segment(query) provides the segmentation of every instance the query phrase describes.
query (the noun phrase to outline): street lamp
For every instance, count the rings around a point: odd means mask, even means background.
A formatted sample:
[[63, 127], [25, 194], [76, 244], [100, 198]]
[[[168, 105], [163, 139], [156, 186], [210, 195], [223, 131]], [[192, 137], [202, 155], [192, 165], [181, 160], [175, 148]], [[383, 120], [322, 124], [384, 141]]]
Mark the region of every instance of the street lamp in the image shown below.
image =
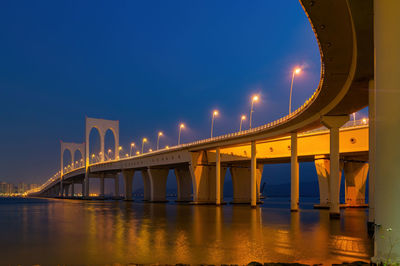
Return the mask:
[[214, 110], [212, 116], [211, 131], [211, 139], [213, 136], [213, 132], [214, 120], [217, 115], [218, 117], [218, 113], [219, 114], [217, 110]]
[[129, 156], [132, 156], [132, 151], [135, 146], [135, 144], [133, 141], [130, 146], [130, 151]]
[[169, 146], [167, 145], [166, 144], [165, 149], [169, 149]]
[[149, 152], [152, 152], [153, 151], [150, 147], [149, 150]]
[[178, 145], [180, 145], [181, 131], [184, 127], [185, 129], [185, 126], [182, 122], [179, 127], [178, 143]]
[[147, 138], [143, 138], [142, 140], [142, 144], [141, 153], [143, 154], [144, 143], [148, 142], [147, 141]]
[[355, 112], [352, 114], [353, 118], [353, 126], [355, 126], [356, 122], [356, 113]]
[[163, 132], [160, 131], [158, 134], [157, 141], [157, 147], [156, 145], [158, 151], [159, 148], [159, 140], [162, 135], [163, 137]]
[[111, 160], [111, 156], [112, 150], [110, 149], [108, 149], [108, 159]]
[[290, 92], [289, 107], [289, 115], [291, 114], [291, 110], [292, 94], [293, 84], [295, 75], [300, 73], [301, 72], [301, 68], [298, 67], [294, 69], [292, 75], [291, 85]]
[[139, 155], [141, 153], [138, 151], [137, 150], [136, 155]]
[[243, 115], [241, 117], [240, 123], [240, 127], [239, 131], [242, 131], [242, 124], [245, 119], [246, 121], [246, 117], [247, 116]]
[[250, 117], [249, 126], [251, 130], [252, 126], [252, 113], [254, 112], [253, 110], [254, 102], [257, 102], [259, 100], [259, 96], [258, 95], [254, 95], [252, 98], [251, 107], [250, 113]]

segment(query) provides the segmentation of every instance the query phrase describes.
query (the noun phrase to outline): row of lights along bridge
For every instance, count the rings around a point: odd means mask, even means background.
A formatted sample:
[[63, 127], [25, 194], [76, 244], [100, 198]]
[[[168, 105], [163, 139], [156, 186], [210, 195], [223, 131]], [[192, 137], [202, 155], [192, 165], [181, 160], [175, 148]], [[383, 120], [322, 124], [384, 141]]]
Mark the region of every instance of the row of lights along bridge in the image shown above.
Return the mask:
[[[141, 145], [141, 151], [137, 150], [135, 154], [136, 145], [133, 141], [130, 145], [130, 152], [125, 154], [125, 157], [130, 157], [134, 155], [138, 155], [144, 152], [144, 147], [148, 140], [147, 138], [143, 138]], [[292, 93], [294, 80], [295, 75], [301, 73], [302, 69], [297, 66], [292, 72], [292, 77], [291, 82], [289, 102], [289, 115], [291, 112]], [[251, 105], [249, 121], [249, 128], [252, 129], [252, 118], [254, 110], [254, 103], [258, 101], [260, 96], [254, 95], [251, 99]], [[215, 119], [219, 114], [219, 110], [214, 110], [212, 114], [211, 125], [211, 139], [213, 136], [213, 131]], [[178, 141], [179, 146], [181, 142], [181, 131], [185, 128], [185, 124], [181, 123], [179, 126]], [[243, 123], [247, 118], [245, 114], [240, 117], [239, 131], [242, 131]], [[163, 137], [163, 132], [159, 131], [157, 135], [157, 139], [156, 150], [159, 150], [160, 137]], [[113, 150], [109, 149], [105, 157], [106, 160], [112, 160], [112, 151]], [[97, 155], [93, 154], [91, 155], [92, 163], [98, 161]], [[119, 153], [121, 153], [123, 149], [121, 145], [119, 148]], [[151, 152], [153, 151], [151, 148], [147, 151]], [[165, 149], [169, 148], [168, 144]]]

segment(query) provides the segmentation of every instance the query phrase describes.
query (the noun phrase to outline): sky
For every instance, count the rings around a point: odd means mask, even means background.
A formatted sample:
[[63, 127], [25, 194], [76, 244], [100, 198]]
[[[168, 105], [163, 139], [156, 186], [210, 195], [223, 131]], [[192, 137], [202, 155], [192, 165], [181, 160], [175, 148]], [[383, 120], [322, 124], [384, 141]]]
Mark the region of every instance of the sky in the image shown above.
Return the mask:
[[[287, 114], [292, 69], [300, 65], [304, 71], [294, 79], [292, 109], [297, 108], [312, 95], [319, 83], [321, 65], [317, 42], [299, 1], [243, 0], [133, 0], [129, 1], [77, 0], [6, 0], [0, 2], [0, 112], [1, 126], [0, 181], [13, 182], [42, 183], [60, 169], [60, 140], [67, 142], [84, 142], [84, 116], [120, 120], [120, 143], [126, 151], [132, 141], [139, 143], [144, 136], [150, 140], [148, 148], [155, 146], [158, 131], [163, 131], [165, 136], [159, 141], [161, 146], [177, 144], [179, 122], [185, 122], [186, 128], [182, 133], [182, 143], [209, 137], [212, 111], [218, 108], [220, 115], [215, 119], [214, 136], [238, 131], [241, 114], [249, 115], [251, 96], [258, 93], [262, 99], [254, 106], [253, 126], [262, 125]], [[98, 149], [98, 136], [91, 132], [91, 151]], [[113, 145], [113, 137], [107, 137], [106, 148]], [[285, 176], [290, 172], [285, 167]]]

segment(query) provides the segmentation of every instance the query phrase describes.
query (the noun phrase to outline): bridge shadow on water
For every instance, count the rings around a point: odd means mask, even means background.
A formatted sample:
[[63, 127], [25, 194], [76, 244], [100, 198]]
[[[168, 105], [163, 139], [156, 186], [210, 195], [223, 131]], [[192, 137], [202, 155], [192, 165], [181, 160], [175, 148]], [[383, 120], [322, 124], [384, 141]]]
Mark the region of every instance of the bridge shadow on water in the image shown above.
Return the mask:
[[0, 199], [0, 233], [2, 237], [0, 244], [0, 256], [3, 264], [90, 264], [133, 263], [204, 263], [213, 264], [228, 263], [245, 264], [251, 261], [274, 262], [329, 263], [360, 260], [368, 260], [372, 253], [372, 241], [368, 239], [366, 224], [368, 212], [364, 209], [342, 209], [342, 220], [330, 220], [328, 210], [316, 210], [311, 207], [318, 199], [306, 198], [302, 199], [301, 210], [292, 214], [289, 210], [289, 198], [267, 198], [258, 208], [252, 209], [247, 205], [226, 205], [222, 206], [179, 204], [172, 201], [165, 204], [157, 203], [145, 203], [139, 200], [133, 202], [117, 201], [98, 201], [31, 199]]

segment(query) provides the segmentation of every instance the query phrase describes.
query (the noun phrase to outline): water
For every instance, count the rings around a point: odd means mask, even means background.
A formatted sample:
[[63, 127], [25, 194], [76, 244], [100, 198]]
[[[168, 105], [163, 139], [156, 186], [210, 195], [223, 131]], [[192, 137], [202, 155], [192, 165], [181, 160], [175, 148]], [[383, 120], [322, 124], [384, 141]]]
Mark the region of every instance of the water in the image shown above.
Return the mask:
[[342, 210], [342, 220], [330, 220], [328, 211], [311, 209], [315, 200], [302, 199], [301, 211], [297, 213], [289, 212], [289, 199], [272, 198], [256, 209], [252, 209], [247, 205], [225, 205], [219, 208], [211, 205], [184, 205], [171, 202], [166, 204], [116, 201], [95, 201], [40, 199], [0, 199], [0, 264], [69, 264], [156, 263], [204, 263], [213, 264], [228, 263], [245, 264], [251, 261], [276, 262], [329, 263], [360, 260], [368, 260], [372, 253], [372, 244], [367, 235], [367, 211], [362, 209], [350, 209]]

